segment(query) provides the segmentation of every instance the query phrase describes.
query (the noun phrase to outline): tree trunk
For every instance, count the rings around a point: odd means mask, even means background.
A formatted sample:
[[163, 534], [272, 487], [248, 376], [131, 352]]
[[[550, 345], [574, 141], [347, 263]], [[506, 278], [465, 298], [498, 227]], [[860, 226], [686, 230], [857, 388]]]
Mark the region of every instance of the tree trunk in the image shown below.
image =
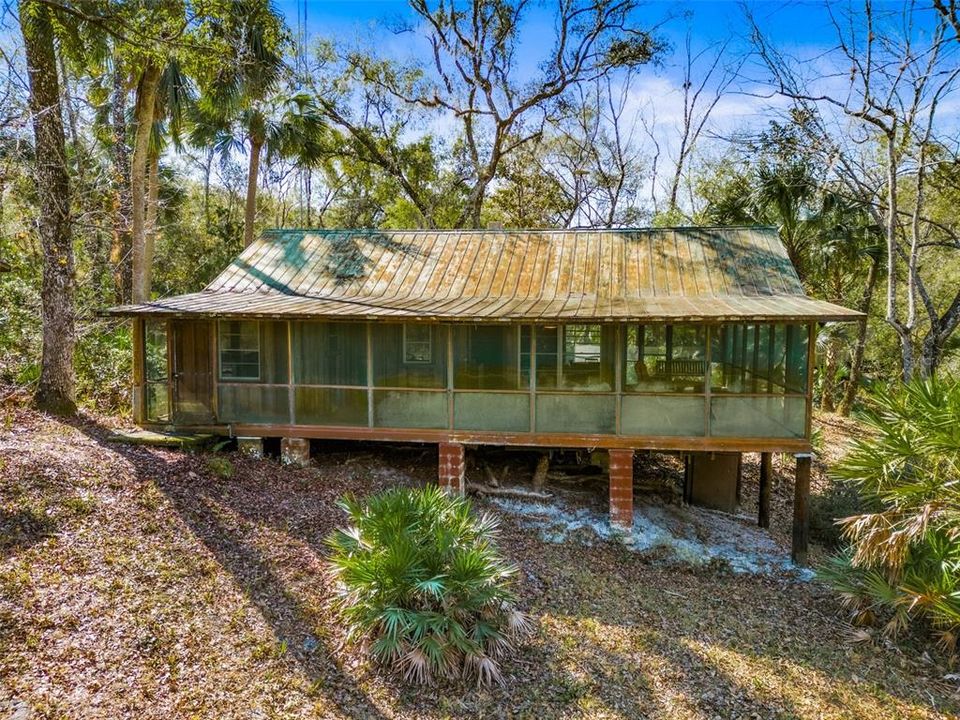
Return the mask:
[[254, 239], [254, 225], [256, 213], [256, 197], [259, 166], [262, 143], [251, 139], [251, 144], [247, 187], [244, 222], [244, 247], [249, 247]]
[[205, 229], [209, 234], [211, 225], [210, 218], [210, 188], [212, 168], [212, 164], [214, 157], [214, 150], [207, 151], [207, 156], [204, 168], [204, 197], [203, 204], [205, 224]]
[[145, 214], [147, 201], [146, 192], [146, 179], [150, 137], [152, 132], [156, 102], [156, 94], [161, 74], [161, 69], [152, 62], [144, 70], [138, 86], [135, 109], [136, 128], [130, 178], [132, 205], [132, 302], [137, 303], [148, 302], [150, 293], [149, 282], [150, 269], [147, 265], [146, 244], [146, 227]]
[[112, 104], [113, 164], [113, 227], [109, 260], [113, 273], [116, 302], [121, 304], [130, 301], [131, 275], [131, 225], [132, 203], [130, 188], [130, 158], [127, 143], [126, 102], [127, 93], [119, 60], [115, 56], [114, 61]]
[[849, 379], [842, 399], [838, 409], [839, 414], [845, 417], [849, 416], [856, 398], [862, 376], [862, 370], [867, 338], [869, 314], [879, 274], [880, 263], [878, 258], [872, 258], [859, 310], [866, 315], [859, 323], [857, 338], [850, 369]]
[[151, 152], [148, 161], [147, 194], [145, 214], [145, 226], [144, 261], [143, 269], [144, 281], [147, 299], [149, 299], [152, 287], [152, 271], [157, 233], [158, 210], [159, 174], [159, 153]]
[[823, 372], [820, 408], [825, 412], [834, 412], [836, 407], [835, 395], [836, 391], [836, 377], [839, 365], [840, 343], [836, 337], [828, 337], [827, 342]]
[[35, 399], [40, 408], [60, 414], [71, 414], [76, 411], [73, 363], [75, 341], [74, 264], [71, 233], [70, 194], [54, 40], [50, 9], [36, 0], [21, 0], [19, 8], [30, 87], [30, 104], [35, 140], [35, 179], [39, 201], [38, 229], [43, 249], [42, 308], [43, 342], [40, 380]]

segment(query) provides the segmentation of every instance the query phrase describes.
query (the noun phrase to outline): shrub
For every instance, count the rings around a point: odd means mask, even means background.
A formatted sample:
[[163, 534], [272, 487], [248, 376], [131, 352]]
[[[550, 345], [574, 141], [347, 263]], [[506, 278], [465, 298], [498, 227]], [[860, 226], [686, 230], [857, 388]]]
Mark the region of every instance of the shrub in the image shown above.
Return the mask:
[[331, 565], [338, 587], [335, 607], [348, 628], [350, 641], [361, 641], [376, 661], [388, 668], [400, 670], [407, 680], [423, 683], [437, 676], [475, 678], [480, 685], [503, 681], [499, 661], [529, 629], [528, 619], [514, 607], [515, 598], [510, 587], [518, 569], [501, 558], [493, 542], [499, 522], [490, 514], [475, 515], [467, 498], [451, 496], [434, 486], [419, 490], [392, 488], [362, 502], [348, 496], [338, 504], [349, 515], [350, 527], [333, 532], [326, 540], [332, 550]]
[[861, 497], [856, 485], [850, 482], [833, 480], [825, 490], [810, 497], [810, 536], [827, 547], [836, 548], [842, 544], [843, 528], [839, 523], [846, 518], [866, 512], [868, 508]]
[[234, 473], [234, 465], [226, 458], [214, 455], [210, 457], [206, 460], [206, 467], [208, 471], [222, 479], [229, 479], [233, 477]]
[[960, 383], [929, 380], [870, 394], [864, 420], [873, 433], [854, 440], [850, 453], [834, 468], [837, 479], [852, 482], [873, 511], [850, 517], [841, 522], [849, 548], [821, 569], [821, 575], [837, 589], [859, 623], [887, 617], [886, 630], [892, 634], [918, 619], [928, 623], [938, 632], [945, 647], [953, 651], [960, 628], [960, 422]]

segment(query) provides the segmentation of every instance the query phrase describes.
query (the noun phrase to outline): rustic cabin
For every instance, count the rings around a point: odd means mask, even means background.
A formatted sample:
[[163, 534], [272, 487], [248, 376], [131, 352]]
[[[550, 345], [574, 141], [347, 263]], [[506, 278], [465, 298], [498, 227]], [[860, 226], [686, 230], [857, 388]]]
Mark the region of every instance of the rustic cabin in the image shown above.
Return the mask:
[[729, 509], [733, 503], [742, 452], [761, 452], [760, 524], [767, 522], [771, 452], [796, 455], [794, 554], [805, 554], [810, 462], [812, 367], [818, 322], [857, 320], [858, 312], [807, 297], [775, 229], [750, 227], [553, 231], [409, 231], [281, 230], [266, 232], [202, 291], [108, 311], [133, 318], [135, 345], [133, 402], [136, 421], [143, 425], [229, 434], [254, 451], [263, 438], [282, 438], [282, 458], [294, 462], [308, 458], [310, 438], [419, 442], [439, 445], [439, 482], [456, 491], [464, 490], [464, 445], [485, 445], [609, 450], [611, 522], [628, 529], [633, 518], [633, 453], [638, 450], [672, 451], [686, 457], [686, 494], [690, 501]]

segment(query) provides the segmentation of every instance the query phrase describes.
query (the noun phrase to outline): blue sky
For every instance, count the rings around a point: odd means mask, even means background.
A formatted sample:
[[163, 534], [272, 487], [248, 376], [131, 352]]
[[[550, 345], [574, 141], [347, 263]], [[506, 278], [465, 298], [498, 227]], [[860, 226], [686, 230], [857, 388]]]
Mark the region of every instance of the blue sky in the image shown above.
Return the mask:
[[[277, 5], [287, 18], [291, 27], [296, 28], [298, 16], [306, 9], [308, 31], [313, 35], [348, 37], [359, 33], [368, 37], [372, 34], [389, 34], [388, 25], [391, 19], [412, 17], [406, 0], [296, 0], [278, 0]], [[679, 16], [689, 12], [694, 37], [706, 42], [719, 39], [741, 31], [743, 26], [740, 4], [734, 0], [688, 0], [684, 2], [668, 2], [657, 0], [644, 4], [638, 16], [641, 21], [646, 19], [652, 24], [672, 15], [676, 18], [666, 24], [662, 33], [673, 42], [682, 39], [687, 23]], [[768, 0], [750, 4], [754, 13], [777, 39], [804, 45], [818, 45], [829, 41], [832, 33], [823, 2], [807, 2]], [[543, 34], [544, 43], [550, 39]]]

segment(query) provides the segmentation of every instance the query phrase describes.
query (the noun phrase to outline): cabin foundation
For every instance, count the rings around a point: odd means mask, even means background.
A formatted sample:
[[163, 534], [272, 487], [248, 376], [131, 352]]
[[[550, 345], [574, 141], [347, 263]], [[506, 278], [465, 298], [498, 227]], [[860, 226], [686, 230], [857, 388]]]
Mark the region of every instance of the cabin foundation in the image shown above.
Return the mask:
[[281, 441], [281, 447], [280, 458], [282, 464], [297, 467], [304, 467], [309, 464], [310, 454], [310, 443], [308, 439], [304, 438], [294, 438], [284, 437]]
[[451, 493], [461, 495], [465, 494], [465, 455], [464, 446], [460, 443], [439, 443], [438, 450], [438, 481], [441, 488]]
[[634, 470], [633, 461], [635, 452], [631, 449], [610, 449], [609, 454], [609, 489], [610, 523], [613, 528], [626, 532], [631, 532], [633, 521], [633, 484]]
[[264, 458], [263, 439], [260, 437], [236, 437], [238, 452], [244, 456], [253, 459], [260, 459]]
[[695, 453], [690, 456], [689, 467], [689, 502], [693, 505], [729, 512], [735, 512], [738, 504], [738, 494], [741, 454], [737, 453], [715, 452], [717, 453]]

